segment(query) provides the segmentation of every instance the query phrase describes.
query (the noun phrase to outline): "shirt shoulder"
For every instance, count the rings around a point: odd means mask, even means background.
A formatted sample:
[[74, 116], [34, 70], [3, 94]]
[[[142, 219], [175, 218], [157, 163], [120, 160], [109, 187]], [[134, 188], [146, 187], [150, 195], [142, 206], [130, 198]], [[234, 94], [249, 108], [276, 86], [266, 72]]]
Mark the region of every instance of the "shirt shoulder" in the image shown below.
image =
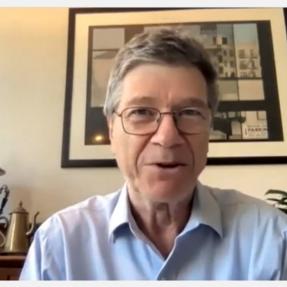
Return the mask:
[[270, 204], [261, 199], [256, 198], [243, 193], [237, 190], [233, 189], [225, 189], [215, 188], [207, 186], [201, 186], [205, 189], [211, 194], [216, 201], [220, 208], [223, 219], [228, 220], [232, 219], [237, 222], [241, 221], [252, 222], [255, 227], [257, 223], [260, 226], [274, 225], [282, 231], [280, 232], [287, 232], [287, 215], [278, 209], [274, 207]]
[[108, 213], [112, 211], [116, 204], [120, 193], [120, 190], [118, 190], [114, 192], [109, 194], [103, 195], [95, 195], [75, 204], [65, 208], [55, 213], [56, 215], [60, 216], [64, 216], [67, 214], [79, 212], [92, 211], [100, 212], [104, 211]]
[[[73, 205], [67, 207], [63, 209], [56, 212], [44, 221], [39, 228], [40, 231], [45, 232], [46, 229], [53, 233], [61, 230], [65, 230], [65, 232], [72, 232], [78, 229], [78, 231], [84, 227], [92, 226], [91, 223], [93, 222], [94, 227], [98, 229], [105, 227], [106, 229], [109, 220], [113, 212], [118, 200], [120, 194], [120, 190], [106, 195], [96, 195], [89, 198]], [[54, 228], [54, 232], [52, 231]]]

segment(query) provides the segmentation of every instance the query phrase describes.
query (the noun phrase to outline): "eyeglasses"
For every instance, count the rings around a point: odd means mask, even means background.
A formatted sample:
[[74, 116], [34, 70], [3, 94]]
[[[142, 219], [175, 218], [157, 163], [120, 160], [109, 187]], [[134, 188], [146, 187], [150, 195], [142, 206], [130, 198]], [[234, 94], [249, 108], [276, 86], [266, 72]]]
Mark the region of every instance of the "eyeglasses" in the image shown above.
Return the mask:
[[171, 115], [178, 130], [179, 131], [184, 134], [200, 134], [208, 132], [209, 128], [209, 117], [210, 113], [208, 107], [186, 107], [177, 111], [165, 112], [161, 112], [157, 109], [149, 107], [128, 107], [123, 110], [119, 113], [115, 111], [114, 112], [117, 116], [121, 117], [121, 120], [124, 131], [128, 134], [139, 135], [148, 135], [152, 134], [156, 132], [160, 124], [163, 115]]

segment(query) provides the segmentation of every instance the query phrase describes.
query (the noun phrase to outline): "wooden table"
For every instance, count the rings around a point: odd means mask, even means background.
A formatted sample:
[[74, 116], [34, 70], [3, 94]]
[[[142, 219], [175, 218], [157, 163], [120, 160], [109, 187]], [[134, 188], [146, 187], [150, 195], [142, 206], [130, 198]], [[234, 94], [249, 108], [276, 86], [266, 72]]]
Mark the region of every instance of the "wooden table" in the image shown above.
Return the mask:
[[0, 255], [0, 280], [18, 280], [25, 259], [25, 255]]

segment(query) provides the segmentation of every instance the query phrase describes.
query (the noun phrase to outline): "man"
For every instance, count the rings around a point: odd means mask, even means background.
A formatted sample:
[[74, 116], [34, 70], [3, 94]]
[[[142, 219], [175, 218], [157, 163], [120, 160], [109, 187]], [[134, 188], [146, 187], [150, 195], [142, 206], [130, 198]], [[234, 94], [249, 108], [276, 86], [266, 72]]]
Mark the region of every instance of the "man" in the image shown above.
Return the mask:
[[104, 196], [95, 196], [55, 214], [38, 229], [28, 255], [20, 279], [67, 280], [264, 280], [286, 279], [286, 239], [287, 219], [284, 214], [261, 201], [235, 191], [214, 189], [200, 184], [198, 178], [206, 163], [208, 149], [209, 131], [217, 104], [216, 74], [204, 49], [196, 42], [178, 31], [163, 29], [137, 35], [119, 52], [110, 76], [104, 110], [108, 123], [112, 149], [127, 183], [117, 192]]

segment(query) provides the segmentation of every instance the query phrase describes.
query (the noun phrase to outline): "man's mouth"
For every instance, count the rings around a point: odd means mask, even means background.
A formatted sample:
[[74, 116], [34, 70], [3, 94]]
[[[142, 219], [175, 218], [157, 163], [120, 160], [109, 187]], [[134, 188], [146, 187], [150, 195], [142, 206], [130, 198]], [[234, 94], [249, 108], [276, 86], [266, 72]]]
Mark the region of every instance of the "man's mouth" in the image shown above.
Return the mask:
[[185, 166], [185, 164], [181, 163], [155, 163], [155, 165], [161, 168], [168, 169], [176, 168], [178, 167]]

